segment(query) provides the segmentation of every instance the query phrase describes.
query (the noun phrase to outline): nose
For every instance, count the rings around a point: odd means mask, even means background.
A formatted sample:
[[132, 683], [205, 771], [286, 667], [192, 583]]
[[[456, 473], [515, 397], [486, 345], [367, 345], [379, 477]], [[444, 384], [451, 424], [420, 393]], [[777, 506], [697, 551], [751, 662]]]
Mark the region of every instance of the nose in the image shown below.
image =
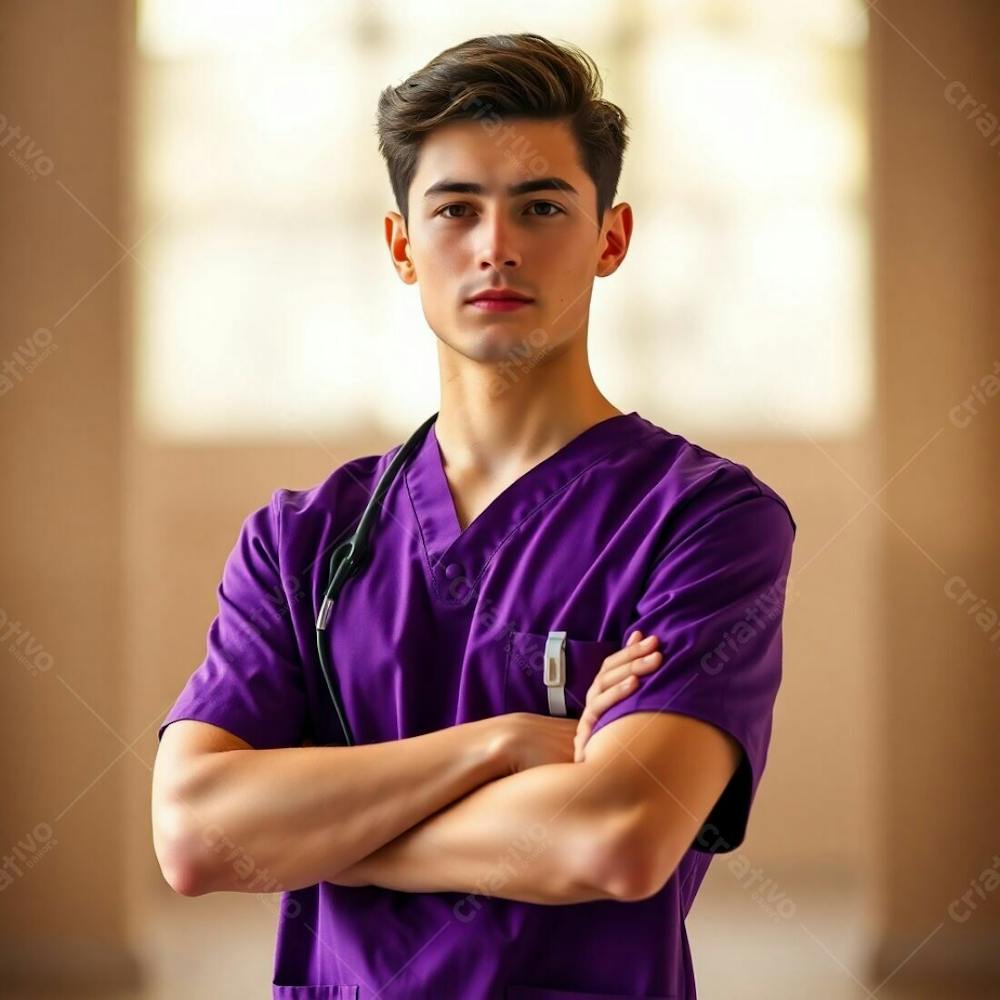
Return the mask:
[[512, 235], [502, 210], [487, 215], [481, 228], [483, 243], [479, 252], [480, 269], [489, 268], [502, 269], [521, 266], [521, 255], [512, 244]]

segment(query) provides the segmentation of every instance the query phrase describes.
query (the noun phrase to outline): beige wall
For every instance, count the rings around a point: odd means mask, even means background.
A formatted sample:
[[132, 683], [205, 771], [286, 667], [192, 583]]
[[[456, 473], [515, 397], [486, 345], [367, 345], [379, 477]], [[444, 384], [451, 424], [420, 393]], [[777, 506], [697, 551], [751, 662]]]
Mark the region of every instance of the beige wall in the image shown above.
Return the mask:
[[[1000, 846], [1000, 815], [996, 763], [1000, 755], [1000, 650], [946, 592], [948, 581], [958, 575], [994, 608], [1000, 607], [1000, 399], [960, 429], [948, 416], [1000, 359], [1000, 307], [996, 295], [1000, 245], [1000, 154], [947, 96], [967, 91], [996, 114], [1000, 111], [1000, 6], [987, 2], [946, 5], [897, 1], [879, 4], [896, 29], [876, 20], [870, 60], [873, 84], [878, 311], [883, 473], [887, 480], [926, 444], [925, 450], [901, 472], [881, 499], [896, 523], [885, 527], [885, 606], [879, 754], [888, 777], [879, 811], [878, 903], [884, 932], [876, 967], [887, 974], [919, 947], [906, 972], [915, 976], [948, 969], [973, 969], [1000, 983], [1000, 893], [974, 898], [975, 910], [959, 907], [960, 920], [952, 919], [948, 907], [990, 866]], [[899, 31], [911, 44], [899, 45]]]
[[[128, 269], [114, 266], [124, 252], [105, 229], [120, 236], [126, 228], [123, 114], [126, 94], [124, 64], [132, 14], [126, 3], [22, 3], [0, 4], [0, 114], [38, 149], [33, 181], [7, 154], [0, 159], [0, 358], [7, 363], [28, 339], [55, 345], [32, 372], [14, 363], [13, 385], [0, 398], [0, 441], [4, 462], [0, 509], [0, 608], [26, 631], [24, 642], [42, 645], [23, 661], [3, 647], [0, 794], [3, 820], [0, 853], [17, 861], [6, 870], [13, 878], [0, 894], [0, 987], [22, 980], [133, 982], [137, 973], [127, 936], [127, 886], [123, 859], [130, 833], [125, 824], [127, 779], [148, 769], [126, 749], [136, 730], [127, 710], [123, 598], [127, 583], [122, 525], [128, 498], [125, 481]], [[148, 762], [149, 743], [136, 749]]]

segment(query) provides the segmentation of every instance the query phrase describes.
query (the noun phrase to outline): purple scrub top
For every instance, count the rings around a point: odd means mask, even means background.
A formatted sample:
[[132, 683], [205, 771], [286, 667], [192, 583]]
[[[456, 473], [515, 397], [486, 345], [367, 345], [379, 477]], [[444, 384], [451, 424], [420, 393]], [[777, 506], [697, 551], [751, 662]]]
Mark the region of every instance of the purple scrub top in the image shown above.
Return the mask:
[[[506, 487], [463, 531], [448, 487], [434, 424], [389, 491], [373, 534], [373, 559], [343, 590], [326, 632], [327, 649], [355, 740], [360, 744], [402, 739], [506, 712], [550, 712], [542, 668], [545, 639], [552, 630], [565, 630], [566, 714], [579, 717], [588, 688], [604, 658], [622, 647], [633, 628], [659, 635], [664, 663], [597, 721], [594, 731], [634, 711], [668, 711], [698, 717], [733, 735], [745, 751], [741, 764], [675, 872], [659, 892], [643, 900], [540, 905], [474, 893], [407, 893], [374, 886], [350, 887], [324, 883], [282, 893], [272, 985], [273, 998], [495, 998], [499, 1000], [583, 1000], [587, 998], [695, 998], [695, 985], [684, 921], [713, 855], [738, 848], [765, 764], [781, 670], [784, 595], [796, 525], [784, 500], [746, 467], [704, 449], [632, 412], [602, 419]], [[208, 632], [206, 658], [193, 673], [158, 732], [177, 719], [196, 719], [222, 727], [259, 749], [337, 742], [340, 734], [316, 655], [315, 621], [332, 547], [350, 532], [398, 445], [385, 454], [354, 459], [308, 490], [280, 489], [245, 521], [218, 586], [219, 611]]]

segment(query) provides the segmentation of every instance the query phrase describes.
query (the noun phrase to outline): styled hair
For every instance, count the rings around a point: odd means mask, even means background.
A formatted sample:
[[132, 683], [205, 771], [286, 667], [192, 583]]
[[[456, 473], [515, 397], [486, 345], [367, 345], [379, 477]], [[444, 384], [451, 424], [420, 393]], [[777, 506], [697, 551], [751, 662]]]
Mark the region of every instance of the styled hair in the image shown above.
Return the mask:
[[416, 171], [421, 142], [432, 129], [448, 122], [485, 116], [494, 121], [511, 117], [551, 120], [565, 119], [578, 145], [581, 165], [596, 186], [597, 227], [615, 197], [627, 141], [628, 119], [619, 107], [601, 97], [603, 85], [597, 65], [589, 55], [572, 44], [557, 44], [533, 32], [476, 37], [445, 50], [397, 86], [388, 86], [379, 96], [376, 122], [380, 153], [385, 159], [396, 204], [408, 227], [408, 192]]

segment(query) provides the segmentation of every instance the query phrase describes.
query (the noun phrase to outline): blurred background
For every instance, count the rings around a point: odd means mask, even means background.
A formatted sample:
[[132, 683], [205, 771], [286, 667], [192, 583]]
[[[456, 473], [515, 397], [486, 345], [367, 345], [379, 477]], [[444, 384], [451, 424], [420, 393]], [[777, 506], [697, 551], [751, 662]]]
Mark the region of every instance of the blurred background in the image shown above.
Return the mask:
[[384, 212], [396, 209], [374, 134], [376, 96], [449, 46], [479, 34], [530, 30], [582, 46], [600, 65], [607, 95], [629, 114], [632, 135], [617, 199], [633, 204], [637, 226], [625, 266], [595, 286], [590, 333], [592, 371], [612, 402], [750, 467], [788, 500], [799, 526], [785, 617], [785, 667], [769, 761], [744, 845], [715, 859], [687, 924], [701, 998], [1000, 997], [1000, 801], [997, 785], [1000, 654], [1000, 307], [996, 296], [1000, 248], [1000, 8], [990, 0], [721, 0], [402, 3], [301, 0], [0, 0], [0, 434], [5, 466], [0, 505], [0, 655], [3, 667], [0, 993], [7, 997], [238, 998], [269, 996], [278, 896], [241, 894], [177, 897], [162, 879], [152, 850], [149, 793], [158, 724], [203, 655], [223, 562], [246, 515], [279, 487], [308, 488], [351, 457], [386, 452], [438, 406], [436, 352], [417, 295], [392, 272], [381, 231]]

